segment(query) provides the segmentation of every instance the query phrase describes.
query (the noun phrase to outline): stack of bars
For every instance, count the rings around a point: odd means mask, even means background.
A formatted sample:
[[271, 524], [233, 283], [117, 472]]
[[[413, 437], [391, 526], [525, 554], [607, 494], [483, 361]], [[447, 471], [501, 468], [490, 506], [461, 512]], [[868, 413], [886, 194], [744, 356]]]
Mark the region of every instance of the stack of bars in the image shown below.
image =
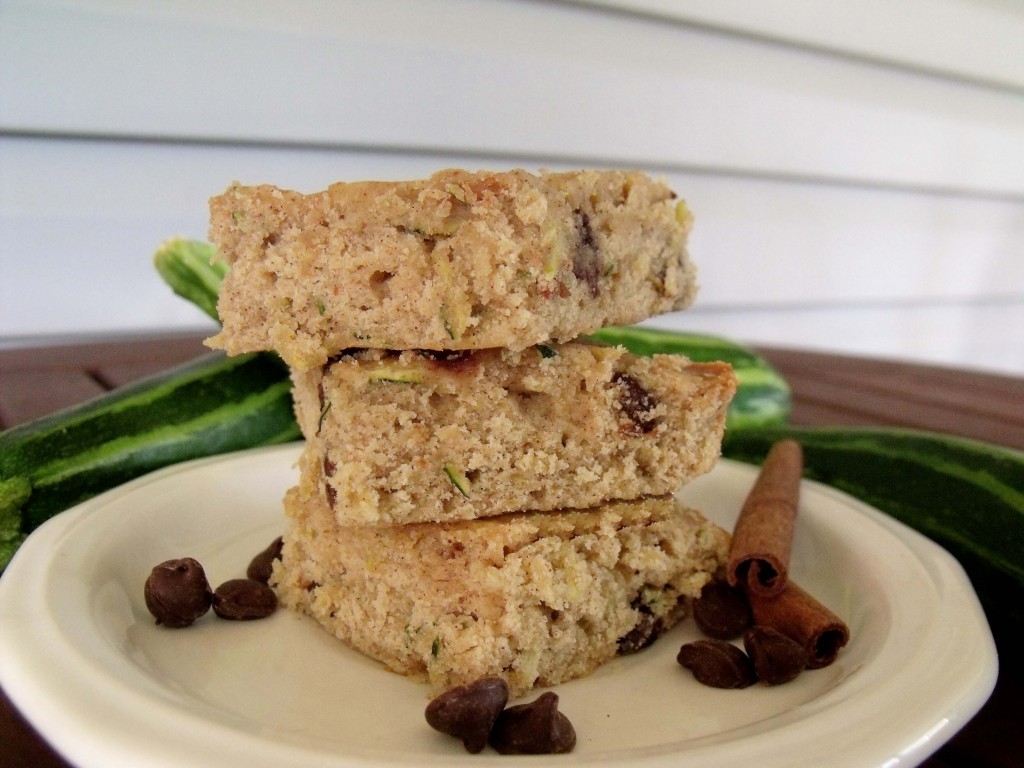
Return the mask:
[[715, 466], [736, 381], [730, 366], [665, 355], [641, 357], [582, 338], [605, 325], [625, 325], [689, 305], [697, 288], [686, 245], [691, 215], [669, 188], [636, 172], [478, 173], [443, 171], [423, 181], [339, 183], [310, 196], [267, 186], [233, 186], [211, 202], [211, 237], [231, 266], [218, 306], [224, 329], [209, 343], [232, 354], [273, 348], [290, 366], [297, 417], [305, 439], [297, 486], [286, 492], [284, 548], [271, 580], [283, 604], [308, 614], [338, 638], [398, 672], [429, 682], [434, 692], [492, 674], [505, 679], [513, 696], [587, 674], [612, 657], [641, 649], [687, 614], [688, 602], [723, 568], [729, 535], [674, 497], [681, 485]]

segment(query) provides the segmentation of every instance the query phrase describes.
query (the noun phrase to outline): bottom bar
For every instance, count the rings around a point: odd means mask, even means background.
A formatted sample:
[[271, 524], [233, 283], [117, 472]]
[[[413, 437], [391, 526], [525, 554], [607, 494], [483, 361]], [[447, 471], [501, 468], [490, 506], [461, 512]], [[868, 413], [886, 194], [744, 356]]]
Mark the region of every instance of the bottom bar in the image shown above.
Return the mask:
[[395, 671], [430, 684], [434, 692], [488, 675], [504, 677], [514, 698], [535, 687], [555, 684], [585, 675], [617, 655], [642, 649], [688, 613], [689, 601], [725, 566], [729, 534], [671, 496], [608, 503], [588, 510], [545, 513], [518, 513], [480, 520], [395, 526], [340, 526], [320, 495], [292, 488], [284, 499], [287, 517], [283, 553], [272, 580], [282, 604], [308, 614], [337, 637]]

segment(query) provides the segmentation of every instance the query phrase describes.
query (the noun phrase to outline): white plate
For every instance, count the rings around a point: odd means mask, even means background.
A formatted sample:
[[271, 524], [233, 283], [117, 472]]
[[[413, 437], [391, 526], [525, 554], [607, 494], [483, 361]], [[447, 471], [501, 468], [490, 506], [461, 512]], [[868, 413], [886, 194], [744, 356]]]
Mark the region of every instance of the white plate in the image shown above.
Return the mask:
[[[172, 557], [191, 556], [203, 562], [212, 584], [244, 574], [246, 564], [282, 530], [281, 496], [296, 479], [297, 446], [291, 445], [193, 462], [161, 471], [98, 497], [46, 523], [24, 544], [0, 581], [0, 684], [31, 723], [70, 761], [81, 766], [267, 766], [463, 766], [489, 760], [542, 763], [546, 760], [467, 754], [459, 742], [431, 731], [423, 719], [426, 690], [342, 646], [311, 621], [284, 610], [260, 622], [225, 622], [210, 614], [185, 631], [157, 627], [143, 605], [143, 584], [153, 564]], [[588, 678], [557, 686], [562, 708], [578, 731], [576, 751], [548, 759], [553, 765], [652, 766], [898, 766], [918, 764], [979, 710], [994, 685], [997, 665], [993, 641], [975, 596], [959, 565], [934, 544], [893, 520], [830, 488], [807, 482], [803, 489], [792, 576], [847, 620], [853, 639], [834, 664], [782, 686], [719, 691], [701, 686], [674, 661], [680, 644], [699, 635], [689, 620], [642, 653], [612, 661]], [[757, 470], [724, 460], [715, 471], [684, 488], [684, 498], [729, 529]]]

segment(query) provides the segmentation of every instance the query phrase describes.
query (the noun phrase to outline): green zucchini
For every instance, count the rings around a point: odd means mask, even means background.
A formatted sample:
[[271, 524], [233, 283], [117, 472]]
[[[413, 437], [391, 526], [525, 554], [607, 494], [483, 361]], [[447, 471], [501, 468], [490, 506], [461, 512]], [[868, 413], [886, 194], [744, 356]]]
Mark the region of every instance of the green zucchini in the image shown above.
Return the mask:
[[458, 490], [460, 494], [466, 498], [470, 498], [470, 482], [464, 473], [451, 463], [447, 461], [443, 466], [443, 470], [452, 485]]
[[662, 330], [637, 326], [623, 327], [605, 327], [589, 337], [604, 344], [621, 345], [634, 354], [648, 356], [655, 354], [681, 354], [697, 362], [723, 361], [732, 365], [737, 378], [738, 388], [727, 415], [726, 430], [731, 431], [785, 424], [788, 420], [791, 409], [791, 391], [785, 379], [763, 358], [747, 347], [732, 341], [712, 336]]
[[930, 537], [957, 558], [968, 574], [994, 627], [1024, 625], [1024, 452], [963, 438], [907, 429], [855, 427], [781, 427], [728, 432], [723, 445], [723, 456], [760, 465], [771, 446], [783, 437], [798, 440], [804, 448], [805, 476], [846, 492]]
[[229, 268], [228, 263], [214, 259], [217, 249], [209, 242], [178, 237], [165, 241], [156, 251], [153, 258], [154, 267], [174, 293], [191, 302], [214, 320], [218, 320], [217, 301], [220, 287]]
[[[3, 541], [18, 541], [47, 519], [66, 508], [152, 470], [189, 459], [298, 439], [287, 369], [277, 357], [267, 354], [252, 354], [229, 358], [219, 351], [113, 391], [85, 403], [55, 413], [0, 433], [0, 554]], [[7, 562], [0, 556], [0, 568]]]

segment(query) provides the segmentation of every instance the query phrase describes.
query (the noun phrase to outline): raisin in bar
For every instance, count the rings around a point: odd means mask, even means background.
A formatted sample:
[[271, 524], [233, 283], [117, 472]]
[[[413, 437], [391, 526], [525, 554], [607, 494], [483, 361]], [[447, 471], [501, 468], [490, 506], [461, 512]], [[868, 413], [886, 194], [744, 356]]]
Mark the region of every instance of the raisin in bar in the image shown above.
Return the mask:
[[232, 354], [273, 349], [294, 369], [312, 368], [349, 347], [449, 349], [523, 348], [550, 340], [568, 341], [606, 325], [630, 324], [660, 313], [686, 308], [696, 294], [695, 270], [686, 250], [692, 220], [687, 208], [668, 187], [638, 172], [588, 171], [568, 173], [478, 172], [447, 170], [418, 181], [336, 183], [320, 193], [304, 194], [271, 186], [234, 186], [211, 200], [210, 238], [231, 268], [221, 290], [218, 308], [223, 330], [207, 343]]
[[514, 511], [588, 507], [604, 501], [676, 492], [685, 482], [710, 470], [718, 460], [727, 409], [737, 384], [731, 367], [721, 363], [694, 363], [677, 355], [635, 356], [624, 349], [576, 342], [513, 350], [489, 350], [453, 352], [354, 350], [321, 367], [293, 374], [296, 412], [308, 445], [302, 462], [302, 481], [322, 495], [343, 524], [390, 524], [482, 518]]
[[307, 495], [297, 486], [286, 493], [284, 547], [271, 579], [283, 605], [307, 614], [339, 639], [397, 672], [430, 684], [435, 693], [488, 675], [504, 678], [514, 699], [537, 686], [552, 685], [587, 674], [617, 655], [640, 650], [688, 613], [689, 603], [725, 564], [729, 534], [671, 496], [605, 504], [586, 511], [518, 514], [453, 523], [342, 527], [319, 495]]

